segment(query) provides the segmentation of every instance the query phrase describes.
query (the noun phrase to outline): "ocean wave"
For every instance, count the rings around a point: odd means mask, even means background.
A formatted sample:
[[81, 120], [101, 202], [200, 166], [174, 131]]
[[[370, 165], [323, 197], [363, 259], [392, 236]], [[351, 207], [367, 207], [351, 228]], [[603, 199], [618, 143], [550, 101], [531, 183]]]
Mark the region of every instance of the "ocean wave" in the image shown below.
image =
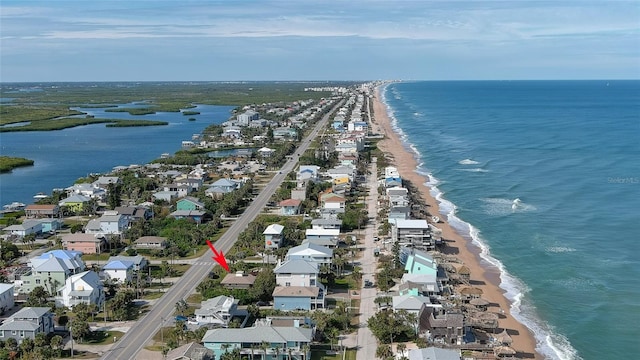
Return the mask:
[[481, 164], [477, 161], [475, 161], [471, 159], [465, 159], [458, 162], [461, 165], [474, 165]]
[[[527, 301], [526, 294], [529, 290], [524, 283], [507, 272], [502, 263], [491, 255], [489, 246], [481, 237], [478, 229], [456, 216], [457, 207], [454, 203], [444, 198], [444, 194], [437, 185], [444, 183], [432, 175], [430, 171], [424, 167], [422, 162], [418, 160], [419, 166], [414, 170], [427, 178], [426, 184], [429, 188], [432, 196], [438, 201], [441, 215], [462, 235], [471, 240], [472, 244], [480, 248], [480, 258], [499, 270], [501, 283], [500, 287], [505, 291], [505, 295], [510, 302], [510, 313], [517, 320], [533, 331], [536, 341], [536, 350], [548, 359], [569, 360], [576, 360], [581, 359], [566, 337], [558, 333], [549, 325], [537, 316], [535, 307]], [[393, 130], [397, 132], [407, 148], [411, 149], [419, 160], [422, 156], [415, 146], [408, 141], [408, 136], [399, 126], [392, 109], [385, 100], [383, 91], [381, 91], [382, 99], [386, 106], [391, 120]], [[509, 199], [492, 199], [488, 201], [493, 203], [512, 212], [513, 200]], [[534, 206], [520, 202], [518, 206], [529, 211], [536, 210]]]
[[577, 251], [575, 248], [559, 246], [551, 246], [546, 248], [545, 247], [545, 252], [550, 253], [562, 253], [573, 252]]
[[454, 169], [458, 171], [475, 172], [485, 173], [489, 172], [489, 170], [481, 168], [465, 168], [461, 169]]
[[482, 207], [483, 207], [485, 213], [492, 216], [504, 216], [516, 213], [531, 212], [537, 210], [536, 206], [522, 202], [519, 198], [514, 199], [496, 198], [481, 198], [480, 200], [484, 203]]

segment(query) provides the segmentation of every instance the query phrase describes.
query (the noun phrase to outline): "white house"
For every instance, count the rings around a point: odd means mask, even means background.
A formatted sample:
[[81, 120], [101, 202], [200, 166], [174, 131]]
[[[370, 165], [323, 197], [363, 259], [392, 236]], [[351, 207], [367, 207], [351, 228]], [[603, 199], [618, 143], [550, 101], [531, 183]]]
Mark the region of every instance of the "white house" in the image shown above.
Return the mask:
[[232, 297], [221, 295], [214, 298], [203, 301], [202, 300], [200, 309], [195, 310], [196, 321], [199, 323], [212, 324], [218, 324], [226, 327], [236, 313], [238, 301]]
[[300, 165], [296, 177], [297, 181], [308, 181], [317, 182], [319, 179], [319, 171], [320, 167], [315, 165]]
[[120, 214], [116, 211], [106, 211], [100, 218], [96, 220], [99, 224], [99, 230], [94, 227], [87, 226], [86, 232], [95, 234], [99, 233], [104, 234], [121, 234], [125, 229], [128, 225], [127, 217]]
[[100, 307], [105, 301], [103, 287], [100, 281], [98, 274], [92, 271], [86, 271], [81, 273], [73, 275], [67, 278], [63, 287], [58, 290], [55, 300], [57, 306], [61, 306], [72, 307], [80, 303], [89, 305], [94, 304]]
[[265, 237], [265, 249], [275, 249], [279, 248], [282, 244], [283, 240], [283, 234], [284, 226], [277, 224], [271, 224], [262, 232]]
[[275, 150], [267, 147], [264, 147], [257, 150], [257, 152], [263, 157], [270, 157], [274, 154]]
[[307, 242], [295, 247], [291, 248], [286, 255], [285, 260], [303, 260], [316, 263], [318, 266], [327, 265], [331, 265], [333, 256], [333, 250], [326, 247]]
[[14, 295], [14, 284], [10, 284], [0, 283], [0, 314], [4, 314], [4, 312], [13, 308], [15, 304]]
[[110, 278], [114, 282], [118, 282], [124, 284], [128, 282], [132, 281], [134, 269], [134, 264], [132, 261], [122, 260], [114, 260], [109, 262], [103, 267], [103, 271], [106, 277]]
[[331, 229], [317, 228], [313, 228], [305, 230], [305, 235], [307, 239], [333, 239], [338, 237], [341, 229], [337, 229], [333, 228]]
[[39, 220], [30, 219], [25, 221], [21, 224], [11, 225], [2, 230], [12, 235], [23, 237], [27, 235], [33, 234], [37, 234], [42, 232], [42, 224]]

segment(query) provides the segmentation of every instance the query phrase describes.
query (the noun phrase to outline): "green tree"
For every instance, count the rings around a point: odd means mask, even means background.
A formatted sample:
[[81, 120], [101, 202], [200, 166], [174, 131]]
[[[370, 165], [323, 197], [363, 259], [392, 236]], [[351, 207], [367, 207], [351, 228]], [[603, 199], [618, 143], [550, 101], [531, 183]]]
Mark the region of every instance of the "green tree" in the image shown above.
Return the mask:
[[80, 342], [83, 342], [84, 338], [91, 334], [90, 326], [87, 321], [76, 318], [71, 323], [70, 328], [71, 336], [76, 340], [80, 339]]
[[391, 349], [391, 346], [383, 344], [382, 344], [377, 347], [376, 352], [376, 356], [380, 359], [384, 359], [393, 358], [393, 353]]
[[62, 349], [64, 345], [63, 338], [59, 335], [54, 335], [50, 340], [50, 345], [56, 353], [56, 357], [60, 357], [61, 355]]
[[263, 268], [258, 274], [255, 281], [253, 287], [249, 291], [252, 297], [259, 300], [264, 301], [271, 301], [273, 292], [276, 286], [276, 281], [274, 271], [270, 268]]
[[180, 313], [184, 316], [185, 311], [188, 309], [188, 303], [183, 299], [182, 299], [175, 303], [176, 309], [176, 311]]
[[42, 286], [37, 286], [28, 294], [28, 298], [24, 305], [30, 307], [44, 307], [48, 306], [48, 300], [50, 296], [49, 292]]

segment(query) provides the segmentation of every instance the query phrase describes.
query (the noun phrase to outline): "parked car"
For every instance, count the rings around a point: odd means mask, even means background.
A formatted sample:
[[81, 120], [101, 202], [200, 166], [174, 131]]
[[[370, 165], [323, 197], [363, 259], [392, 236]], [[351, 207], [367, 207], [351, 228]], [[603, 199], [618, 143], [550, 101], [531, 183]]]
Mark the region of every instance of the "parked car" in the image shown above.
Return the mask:
[[175, 317], [175, 321], [179, 321], [186, 322], [188, 321], [188, 318], [184, 316], [180, 315], [179, 315]]
[[200, 324], [199, 323], [196, 319], [195, 317], [190, 317], [187, 322], [189, 324], [196, 325]]

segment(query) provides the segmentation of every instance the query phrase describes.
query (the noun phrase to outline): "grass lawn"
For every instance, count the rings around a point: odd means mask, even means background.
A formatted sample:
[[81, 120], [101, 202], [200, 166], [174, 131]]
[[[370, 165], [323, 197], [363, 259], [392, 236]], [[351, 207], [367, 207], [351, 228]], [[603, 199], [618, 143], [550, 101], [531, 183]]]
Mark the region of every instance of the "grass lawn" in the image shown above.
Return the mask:
[[203, 299], [202, 295], [199, 293], [194, 293], [189, 296], [188, 296], [186, 300], [188, 304], [200, 304]]
[[[335, 354], [333, 354], [330, 352], [332, 355], [326, 353], [327, 350], [312, 350], [311, 355], [311, 360], [343, 360], [343, 352], [341, 351]], [[356, 360], [356, 350], [347, 349], [345, 356], [344, 354], [346, 360]]]
[[114, 342], [114, 336], [118, 341], [125, 333], [118, 331], [94, 331], [91, 336], [84, 341], [83, 344], [90, 345], [104, 345], [109, 344]]
[[148, 300], [152, 300], [161, 298], [164, 294], [164, 292], [146, 292], [144, 296], [143, 295], [143, 299]]

